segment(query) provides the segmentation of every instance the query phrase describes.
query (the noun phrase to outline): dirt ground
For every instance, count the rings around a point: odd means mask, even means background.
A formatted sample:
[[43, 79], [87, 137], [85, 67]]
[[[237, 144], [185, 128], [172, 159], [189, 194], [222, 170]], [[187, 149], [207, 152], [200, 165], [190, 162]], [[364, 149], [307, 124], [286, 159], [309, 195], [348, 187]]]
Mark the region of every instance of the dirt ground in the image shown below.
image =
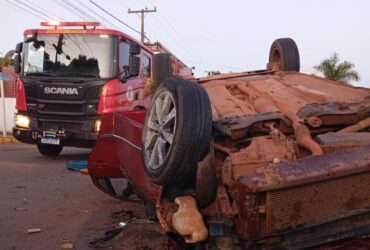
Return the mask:
[[[78, 160], [87, 159], [89, 152], [88, 150], [68, 148], [63, 151], [61, 157], [50, 159], [40, 156], [35, 146], [19, 144], [1, 144], [0, 150], [0, 250], [35, 250], [72, 249], [84, 250], [88, 249], [166, 249], [167, 238], [161, 235], [157, 226], [153, 224], [133, 224], [128, 226], [117, 236], [113, 239], [90, 247], [88, 243], [103, 236], [106, 231], [114, 228], [118, 223], [126, 221], [128, 216], [124, 213], [113, 218], [112, 214], [123, 210], [132, 211], [138, 218], [142, 218], [143, 210], [141, 204], [127, 203], [113, 199], [96, 189], [90, 180], [89, 176], [67, 170], [64, 165], [70, 160]], [[26, 231], [30, 229], [41, 229], [41, 232], [31, 234]]]

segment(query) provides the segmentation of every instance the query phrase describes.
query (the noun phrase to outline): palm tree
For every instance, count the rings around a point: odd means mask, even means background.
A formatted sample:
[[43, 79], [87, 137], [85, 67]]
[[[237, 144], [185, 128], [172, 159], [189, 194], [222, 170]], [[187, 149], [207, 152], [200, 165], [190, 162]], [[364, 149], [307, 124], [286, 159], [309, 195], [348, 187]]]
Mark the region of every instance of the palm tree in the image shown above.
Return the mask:
[[341, 82], [347, 84], [351, 81], [359, 81], [360, 79], [358, 72], [354, 70], [355, 65], [353, 63], [346, 61], [341, 62], [337, 53], [334, 53], [330, 58], [326, 59], [320, 63], [320, 65], [314, 67], [316, 70], [322, 73], [328, 79]]

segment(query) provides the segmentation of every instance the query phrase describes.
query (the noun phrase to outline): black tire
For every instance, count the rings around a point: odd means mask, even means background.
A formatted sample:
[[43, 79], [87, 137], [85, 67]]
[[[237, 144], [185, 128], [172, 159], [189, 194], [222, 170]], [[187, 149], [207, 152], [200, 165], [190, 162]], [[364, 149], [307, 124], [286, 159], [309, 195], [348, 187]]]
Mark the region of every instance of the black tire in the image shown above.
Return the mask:
[[[183, 187], [195, 184], [196, 176], [197, 163], [205, 157], [209, 151], [212, 131], [212, 114], [210, 102], [208, 95], [204, 89], [198, 84], [186, 80], [169, 78], [163, 83], [162, 83], [153, 96], [151, 108], [147, 113], [143, 135], [143, 157], [146, 171], [151, 178], [153, 182], [162, 185], [167, 185], [172, 184], [178, 187]], [[173, 141], [169, 148], [162, 164], [158, 164], [155, 169], [150, 165], [148, 157], [150, 153], [149, 146], [154, 144], [148, 143], [151, 131], [148, 124], [151, 116], [155, 111], [155, 106], [156, 100], [165, 93], [171, 95], [175, 104], [173, 108], [176, 109], [176, 121], [173, 136]]]
[[300, 72], [300, 58], [299, 51], [297, 45], [293, 39], [289, 38], [282, 38], [274, 41], [271, 47], [270, 51], [268, 69], [276, 71], [291, 71]]
[[49, 157], [55, 157], [59, 155], [63, 149], [63, 146], [56, 145], [38, 144], [37, 145], [38, 151], [39, 151], [41, 155]]
[[171, 55], [168, 53], [160, 53], [154, 55], [153, 60], [152, 79], [155, 86], [159, 86], [162, 83], [168, 78], [172, 76], [171, 61]]

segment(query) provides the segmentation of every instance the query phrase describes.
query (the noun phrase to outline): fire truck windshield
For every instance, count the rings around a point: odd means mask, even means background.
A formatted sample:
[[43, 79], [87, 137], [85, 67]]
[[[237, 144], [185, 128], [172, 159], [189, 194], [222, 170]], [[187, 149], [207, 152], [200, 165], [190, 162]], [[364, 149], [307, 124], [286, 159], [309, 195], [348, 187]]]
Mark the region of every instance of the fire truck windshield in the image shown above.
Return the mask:
[[80, 77], [109, 78], [114, 77], [116, 73], [116, 58], [114, 37], [106, 35], [74, 34], [52, 34], [36, 35], [31, 38], [26, 39], [25, 43], [24, 58], [24, 68], [23, 72], [24, 76], [35, 76]]

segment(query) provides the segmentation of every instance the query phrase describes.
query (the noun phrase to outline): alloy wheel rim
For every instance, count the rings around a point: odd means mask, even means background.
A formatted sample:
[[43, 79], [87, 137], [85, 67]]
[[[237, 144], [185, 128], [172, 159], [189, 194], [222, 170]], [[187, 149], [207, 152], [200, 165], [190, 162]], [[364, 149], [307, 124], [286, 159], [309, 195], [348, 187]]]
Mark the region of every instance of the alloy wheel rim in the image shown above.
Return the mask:
[[147, 123], [147, 128], [146, 135], [144, 139], [144, 151], [146, 163], [151, 169], [156, 170], [165, 162], [168, 157], [173, 145], [176, 127], [177, 118], [176, 109], [176, 105], [172, 94], [166, 90], [160, 93], [154, 102], [152, 107], [150, 111]]

